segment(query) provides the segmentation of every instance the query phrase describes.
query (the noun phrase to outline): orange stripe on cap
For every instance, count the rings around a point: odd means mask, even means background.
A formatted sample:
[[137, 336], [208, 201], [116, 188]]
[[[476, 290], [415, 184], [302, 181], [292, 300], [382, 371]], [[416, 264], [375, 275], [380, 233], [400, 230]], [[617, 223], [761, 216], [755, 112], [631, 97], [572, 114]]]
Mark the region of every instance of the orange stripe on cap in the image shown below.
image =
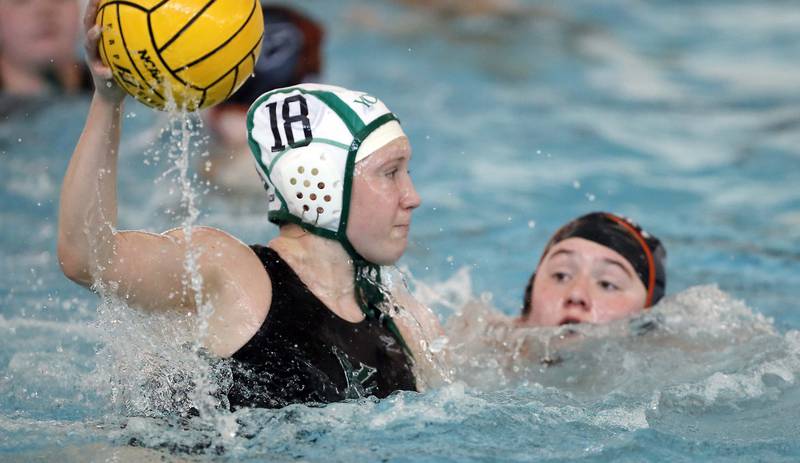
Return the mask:
[[646, 256], [648, 267], [648, 275], [647, 296], [645, 304], [645, 309], [651, 306], [655, 288], [655, 281], [656, 277], [655, 273], [655, 261], [652, 252], [650, 248], [641, 234], [638, 230], [625, 220], [619, 217], [609, 213], [605, 213], [606, 216], [630, 232], [630, 233], [640, 245], [644, 251]]

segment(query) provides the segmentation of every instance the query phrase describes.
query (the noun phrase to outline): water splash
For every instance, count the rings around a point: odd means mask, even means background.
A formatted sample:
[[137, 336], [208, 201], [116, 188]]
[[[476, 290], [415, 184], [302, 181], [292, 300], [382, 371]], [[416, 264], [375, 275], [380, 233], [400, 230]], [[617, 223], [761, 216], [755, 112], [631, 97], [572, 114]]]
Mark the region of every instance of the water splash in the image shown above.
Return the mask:
[[[148, 150], [152, 159], [159, 162], [162, 157], [170, 164], [157, 179], [157, 183], [168, 183], [170, 197], [178, 191], [177, 204], [167, 205], [168, 216], [179, 221], [187, 251], [183, 264], [182, 297], [192, 297], [197, 312], [181, 313], [170, 311], [144, 313], [128, 306], [125, 301], [115, 296], [114, 287], [95, 286], [101, 297], [96, 324], [102, 340], [92, 381], [97, 390], [103, 391], [111, 412], [127, 431], [127, 439], [136, 444], [158, 448], [165, 435], [175, 437], [162, 428], [176, 429], [176, 435], [190, 423], [194, 428], [208, 430], [194, 436], [196, 443], [178, 439], [179, 449], [214, 449], [217, 444], [214, 439], [225, 440], [226, 436], [235, 435], [235, 422], [230, 421], [225, 393], [230, 384], [230, 372], [225, 363], [207, 355], [203, 346], [208, 332], [208, 320], [215, 308], [204, 295], [204, 284], [198, 261], [199, 251], [193, 244], [194, 228], [200, 215], [196, 173], [192, 173], [192, 160], [202, 151], [204, 140], [201, 135], [202, 120], [197, 113], [171, 113], [157, 146]], [[211, 443], [202, 444], [210, 435], [214, 436]]]
[[[451, 340], [451, 357], [455, 364], [457, 378], [482, 389], [493, 390], [536, 383], [591, 400], [614, 393], [648, 396], [649, 391], [658, 390], [672, 384], [684, 384], [703, 379], [724, 388], [720, 372], [764, 368], [763, 359], [772, 355], [784, 356], [793, 351], [790, 342], [791, 336], [781, 337], [768, 319], [746, 307], [742, 302], [734, 300], [714, 286], [693, 288], [664, 299], [659, 305], [637, 317], [605, 325], [572, 325], [554, 328], [519, 327], [514, 319], [479, 301], [470, 301], [445, 325]], [[799, 363], [776, 375], [783, 380], [800, 372]], [[745, 380], [736, 391], [748, 395]]]
[[443, 334], [431, 329], [434, 324], [430, 322], [436, 319], [436, 315], [429, 307], [416, 303], [411, 296], [406, 276], [399, 268], [392, 266], [381, 267], [381, 282], [378, 286], [384, 297], [386, 302], [380, 305], [380, 310], [391, 317], [403, 331], [403, 327], [410, 332], [405, 341], [417, 340], [417, 344], [410, 344], [409, 346], [414, 356], [414, 370], [417, 388], [424, 390], [442, 386], [451, 382], [450, 373], [442, 353], [442, 348], [447, 341]]

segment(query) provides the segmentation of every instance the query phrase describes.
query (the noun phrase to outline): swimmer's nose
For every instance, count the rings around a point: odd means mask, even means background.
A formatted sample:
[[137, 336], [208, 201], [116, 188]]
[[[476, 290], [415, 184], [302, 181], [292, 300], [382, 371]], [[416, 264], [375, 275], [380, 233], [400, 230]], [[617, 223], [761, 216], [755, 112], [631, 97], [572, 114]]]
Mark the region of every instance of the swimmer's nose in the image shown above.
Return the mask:
[[578, 309], [582, 311], [591, 311], [591, 303], [586, 286], [586, 283], [579, 278], [576, 278], [568, 291], [565, 301], [565, 306], [568, 308]]
[[401, 199], [401, 203], [404, 208], [409, 209], [414, 209], [420, 206], [421, 202], [421, 199], [414, 186], [410, 175], [406, 175], [406, 181], [404, 186], [403, 195]]

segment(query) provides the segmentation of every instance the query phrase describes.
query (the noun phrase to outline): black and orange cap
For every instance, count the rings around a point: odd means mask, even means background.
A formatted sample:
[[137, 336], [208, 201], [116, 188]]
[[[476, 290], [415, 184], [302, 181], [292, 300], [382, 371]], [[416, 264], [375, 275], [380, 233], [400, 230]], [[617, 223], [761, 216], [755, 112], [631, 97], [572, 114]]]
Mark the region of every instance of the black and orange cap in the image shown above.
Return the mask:
[[[623, 256], [632, 266], [645, 287], [647, 292], [645, 307], [649, 307], [657, 303], [665, 294], [666, 282], [665, 264], [666, 251], [660, 240], [640, 227], [637, 223], [623, 216], [605, 212], [593, 212], [577, 218], [564, 225], [552, 236], [541, 255], [540, 262], [554, 245], [566, 239], [576, 237], [589, 240], [611, 249]], [[533, 276], [526, 290], [524, 313], [529, 313]]]

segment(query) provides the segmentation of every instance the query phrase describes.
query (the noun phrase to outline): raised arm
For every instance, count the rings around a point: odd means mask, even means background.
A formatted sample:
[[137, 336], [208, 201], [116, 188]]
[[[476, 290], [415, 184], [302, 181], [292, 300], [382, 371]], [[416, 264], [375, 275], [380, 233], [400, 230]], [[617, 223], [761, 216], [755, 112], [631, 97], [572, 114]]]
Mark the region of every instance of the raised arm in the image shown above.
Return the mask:
[[214, 228], [198, 227], [187, 237], [180, 228], [160, 234], [137, 231], [117, 231], [117, 164], [124, 93], [112, 82], [110, 70], [97, 57], [97, 43], [101, 31], [93, 23], [98, 0], [91, 0], [85, 16], [87, 59], [96, 87], [83, 132], [71, 158], [62, 187], [59, 218], [58, 249], [59, 262], [66, 276], [84, 286], [91, 286], [117, 296], [133, 307], [149, 310], [178, 310], [195, 313], [202, 303], [213, 309], [206, 345], [219, 355], [228, 355], [252, 335], [266, 315], [271, 299], [271, 289], [269, 279], [257, 256], [247, 246], [228, 234]]
[[58, 247], [59, 260], [65, 275], [84, 286], [90, 286], [99, 269], [107, 267], [113, 252], [117, 219], [117, 164], [124, 93], [119, 87], [113, 84], [111, 70], [103, 65], [98, 55], [97, 46], [101, 31], [94, 21], [98, 0], [92, 0], [87, 7], [84, 23], [86, 34], [86, 57], [94, 82], [95, 90], [84, 129], [72, 156], [63, 182], [60, 205]]

